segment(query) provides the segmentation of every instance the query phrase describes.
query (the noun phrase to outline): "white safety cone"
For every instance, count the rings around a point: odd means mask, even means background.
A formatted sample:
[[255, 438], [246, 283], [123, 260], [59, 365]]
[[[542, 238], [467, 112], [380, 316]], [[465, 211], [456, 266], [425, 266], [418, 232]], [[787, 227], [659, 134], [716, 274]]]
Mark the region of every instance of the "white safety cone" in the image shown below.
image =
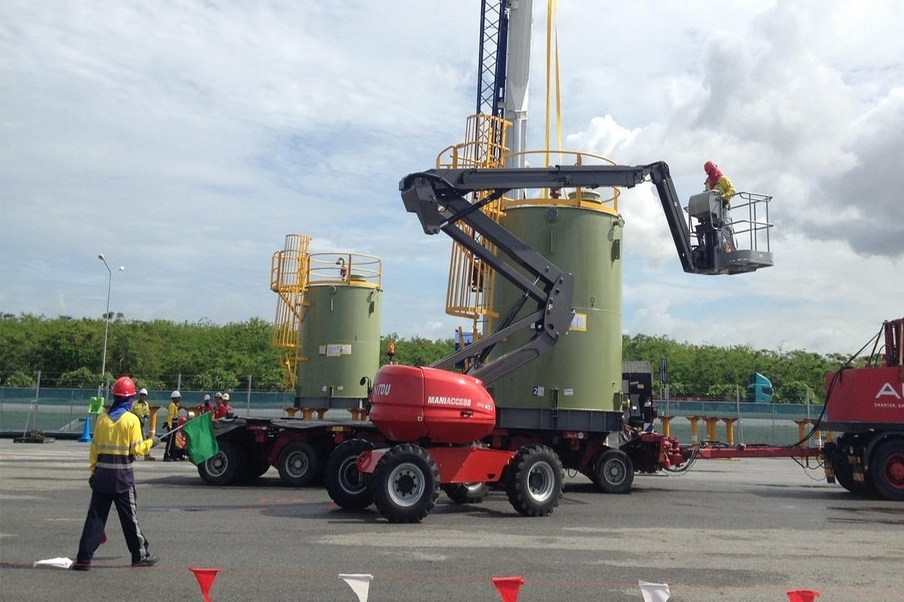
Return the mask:
[[652, 583], [639, 580], [638, 584], [641, 590], [644, 602], [667, 602], [670, 597], [670, 592], [668, 584], [664, 583]]
[[338, 574], [339, 578], [344, 580], [352, 589], [358, 597], [359, 602], [367, 602], [369, 594], [369, 587], [373, 577], [371, 574]]

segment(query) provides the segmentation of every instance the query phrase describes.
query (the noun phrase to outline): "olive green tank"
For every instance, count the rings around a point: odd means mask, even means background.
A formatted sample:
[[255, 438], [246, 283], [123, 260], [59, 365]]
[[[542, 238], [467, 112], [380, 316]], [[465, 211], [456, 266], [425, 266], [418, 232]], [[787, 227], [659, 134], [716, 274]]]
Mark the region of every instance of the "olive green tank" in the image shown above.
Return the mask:
[[[622, 330], [621, 326], [622, 262], [621, 258], [622, 220], [614, 211], [584, 201], [580, 206], [532, 205], [507, 208], [500, 223], [563, 270], [575, 274], [574, 318], [567, 334], [548, 352], [489, 385], [498, 407], [505, 408], [551, 408], [620, 411], [622, 380]], [[494, 310], [503, 316], [518, 298], [517, 291], [499, 277], [491, 298]], [[496, 347], [492, 355], [498, 356], [521, 344], [531, 336], [530, 331], [518, 333]], [[524, 307], [522, 314], [534, 308]]]
[[379, 366], [382, 291], [379, 286], [379, 279], [365, 273], [356, 273], [354, 264], [349, 270], [344, 263], [337, 270], [338, 262], [327, 262], [333, 274], [318, 281], [317, 256], [312, 254], [311, 281], [305, 291], [296, 394], [296, 406], [302, 408], [359, 408], [367, 396], [367, 379], [372, 379]]

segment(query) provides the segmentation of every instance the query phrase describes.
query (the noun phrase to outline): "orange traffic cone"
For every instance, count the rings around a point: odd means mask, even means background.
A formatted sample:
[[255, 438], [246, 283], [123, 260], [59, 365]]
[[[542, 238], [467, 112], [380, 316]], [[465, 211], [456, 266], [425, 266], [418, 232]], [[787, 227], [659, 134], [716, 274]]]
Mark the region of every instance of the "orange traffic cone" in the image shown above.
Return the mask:
[[524, 583], [523, 577], [517, 576], [512, 577], [496, 577], [492, 578], [492, 582], [499, 592], [503, 602], [517, 602], [519, 590]]
[[211, 568], [198, 568], [188, 567], [194, 574], [199, 584], [205, 602], [211, 602], [211, 598], [209, 596], [209, 591], [217, 574], [221, 571], [221, 569]]
[[796, 590], [789, 590], [786, 592], [790, 602], [813, 602], [820, 596], [820, 592], [815, 590], [800, 589]]

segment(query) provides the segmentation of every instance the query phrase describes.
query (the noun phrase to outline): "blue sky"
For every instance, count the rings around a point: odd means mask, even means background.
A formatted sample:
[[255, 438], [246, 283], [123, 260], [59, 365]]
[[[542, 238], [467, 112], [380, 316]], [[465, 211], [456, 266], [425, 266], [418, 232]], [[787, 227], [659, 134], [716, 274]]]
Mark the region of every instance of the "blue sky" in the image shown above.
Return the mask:
[[[396, 185], [405, 174], [431, 167], [440, 150], [463, 139], [466, 116], [475, 110], [480, 2], [438, 0], [322, 2], [133, 2], [0, 0], [0, 312], [100, 317], [105, 309], [107, 272], [96, 256], [103, 252], [114, 269], [111, 309], [130, 319], [228, 322], [274, 318], [277, 297], [269, 290], [269, 260], [291, 233], [313, 236], [313, 251], [365, 252], [383, 259], [383, 332], [446, 339], [461, 322], [443, 314], [450, 241], [424, 235], [414, 217], [404, 212]], [[715, 159], [739, 189], [772, 194], [774, 268], [747, 275], [713, 278], [682, 273], [660, 208], [648, 186], [624, 192], [620, 208], [625, 218], [624, 329], [629, 334], [666, 335], [680, 341], [784, 350], [853, 353], [888, 319], [904, 315], [904, 201], [896, 179], [904, 170], [904, 6], [899, 2], [603, 2], [576, 0], [559, 3], [558, 28], [562, 83], [564, 148], [603, 154], [624, 165], [668, 161], [682, 199], [701, 189], [704, 161]], [[535, 0], [533, 71], [528, 148], [541, 148], [543, 139], [545, 3]]]

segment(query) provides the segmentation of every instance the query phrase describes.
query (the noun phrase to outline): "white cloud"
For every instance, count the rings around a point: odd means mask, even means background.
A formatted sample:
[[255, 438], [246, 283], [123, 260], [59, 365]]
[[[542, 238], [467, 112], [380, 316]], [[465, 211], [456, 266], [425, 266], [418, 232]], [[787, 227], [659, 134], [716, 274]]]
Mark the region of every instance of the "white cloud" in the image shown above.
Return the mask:
[[[351, 3], [75, 2], [3, 0], [0, 35], [0, 312], [100, 316], [104, 309], [107, 274], [95, 257], [99, 251], [128, 270], [115, 276], [112, 309], [135, 319], [239, 321], [255, 316], [272, 319], [276, 298], [269, 290], [269, 261], [288, 233], [308, 233], [319, 251], [357, 251], [382, 257], [384, 264], [384, 332], [447, 338], [460, 321], [443, 316], [449, 241], [425, 235], [401, 204], [396, 186], [404, 174], [430, 167], [440, 150], [461, 140], [476, 98], [479, 4], [425, 0]], [[899, 34], [904, 8], [894, 0], [871, 2], [869, 10], [846, 0], [812, 3], [707, 2], [606, 4], [587, 1], [560, 3], [558, 22], [565, 146], [610, 156], [625, 164], [667, 161], [683, 199], [701, 188], [703, 161], [715, 159], [740, 189], [773, 194], [775, 268], [730, 278], [695, 277], [681, 273], [661, 210], [649, 185], [625, 192], [625, 329], [690, 341], [844, 352], [874, 332], [881, 320], [898, 315], [904, 248], [904, 211], [894, 179], [904, 166], [904, 41]], [[530, 147], [543, 140], [544, 5], [536, 1]]]

